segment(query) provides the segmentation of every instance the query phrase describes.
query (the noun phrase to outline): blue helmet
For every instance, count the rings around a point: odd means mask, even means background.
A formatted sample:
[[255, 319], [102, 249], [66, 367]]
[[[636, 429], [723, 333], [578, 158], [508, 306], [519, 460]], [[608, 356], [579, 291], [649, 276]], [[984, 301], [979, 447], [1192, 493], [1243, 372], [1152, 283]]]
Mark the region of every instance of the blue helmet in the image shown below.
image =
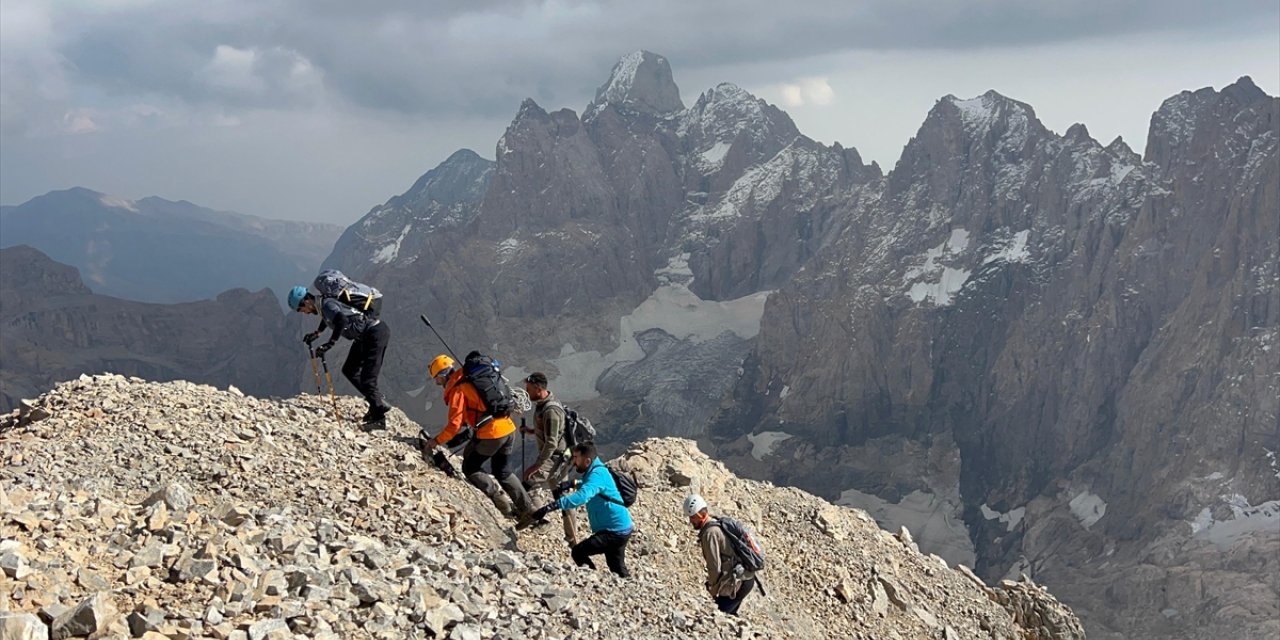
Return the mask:
[[295, 311], [301, 310], [300, 309], [302, 302], [308, 294], [307, 288], [303, 286], [294, 286], [288, 294], [287, 301], [289, 308]]

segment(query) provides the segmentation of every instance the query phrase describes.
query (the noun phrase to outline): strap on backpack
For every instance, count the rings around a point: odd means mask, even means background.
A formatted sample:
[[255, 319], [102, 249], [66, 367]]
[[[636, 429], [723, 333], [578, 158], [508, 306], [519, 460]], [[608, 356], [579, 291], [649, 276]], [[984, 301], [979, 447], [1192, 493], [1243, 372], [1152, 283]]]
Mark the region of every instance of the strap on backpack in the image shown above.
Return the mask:
[[[607, 502], [627, 508], [624, 502], [620, 500], [616, 500], [608, 496], [602, 491], [597, 495]], [[609, 475], [610, 479], [614, 481], [615, 489], [621, 498], [621, 491], [617, 486], [616, 480], [614, 480], [612, 471], [606, 466], [601, 466], [605, 473]]]

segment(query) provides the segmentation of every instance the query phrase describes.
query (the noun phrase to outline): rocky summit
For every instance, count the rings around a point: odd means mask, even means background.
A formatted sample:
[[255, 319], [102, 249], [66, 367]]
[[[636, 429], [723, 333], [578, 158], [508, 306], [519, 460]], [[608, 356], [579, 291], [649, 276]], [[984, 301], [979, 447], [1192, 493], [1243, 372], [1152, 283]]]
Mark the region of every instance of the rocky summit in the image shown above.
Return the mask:
[[[418, 426], [396, 410], [383, 430], [368, 432], [335, 419], [328, 398], [310, 395], [266, 401], [185, 381], [155, 383], [109, 374], [69, 380], [0, 420], [0, 592], [0, 638], [207, 638], [245, 640], [309, 638], [1083, 638], [1083, 630], [1072, 612], [1030, 580], [986, 586], [967, 569], [919, 552], [908, 531], [890, 535], [862, 511], [837, 507], [803, 491], [737, 478], [686, 440], [654, 439], [638, 442], [612, 464], [635, 475], [642, 489], [634, 512], [638, 528], [629, 550], [632, 579], [572, 566], [557, 525], [517, 533], [479, 492], [424, 462], [415, 445]], [[694, 537], [678, 507], [683, 496], [696, 489], [718, 512], [734, 516], [756, 528], [766, 549], [765, 594], [749, 597], [739, 618], [719, 614], [703, 591], [702, 564]], [[340, 398], [342, 415], [358, 415], [361, 405], [355, 398]]]

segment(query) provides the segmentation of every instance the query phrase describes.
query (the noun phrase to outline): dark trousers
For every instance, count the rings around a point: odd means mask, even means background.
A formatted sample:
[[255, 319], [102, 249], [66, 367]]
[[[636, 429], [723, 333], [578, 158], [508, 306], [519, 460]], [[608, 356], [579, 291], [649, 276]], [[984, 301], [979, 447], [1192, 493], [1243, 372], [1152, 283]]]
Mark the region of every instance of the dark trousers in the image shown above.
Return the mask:
[[715, 602], [720, 611], [733, 615], [737, 615], [738, 610], [745, 597], [751, 593], [755, 587], [756, 581], [755, 577], [744, 581], [737, 592], [734, 596], [719, 596], [715, 597]]
[[342, 368], [342, 373], [363, 396], [372, 408], [387, 407], [378, 386], [378, 377], [389, 340], [390, 332], [385, 322], [380, 322], [376, 325], [369, 328], [354, 341]]
[[625, 563], [625, 550], [631, 534], [623, 535], [609, 531], [599, 531], [572, 547], [571, 555], [576, 565], [589, 567], [595, 570], [595, 565], [589, 557], [595, 555], [604, 554], [607, 565], [612, 572], [624, 578], [630, 575]]
[[[486, 494], [503, 514], [521, 516], [533, 510], [531, 503], [520, 479], [511, 469], [511, 460], [516, 434], [512, 433], [497, 439], [471, 438], [463, 452], [462, 472], [468, 481]], [[482, 467], [486, 460], [490, 462], [492, 476], [484, 473]]]

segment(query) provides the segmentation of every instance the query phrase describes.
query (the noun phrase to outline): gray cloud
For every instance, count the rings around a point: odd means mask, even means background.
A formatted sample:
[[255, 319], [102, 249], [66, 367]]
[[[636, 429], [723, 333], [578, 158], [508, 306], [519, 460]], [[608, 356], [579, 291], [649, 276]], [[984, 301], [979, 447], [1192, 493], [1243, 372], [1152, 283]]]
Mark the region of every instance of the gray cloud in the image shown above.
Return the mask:
[[[55, 27], [74, 35], [56, 49], [69, 63], [72, 80], [120, 94], [140, 93], [170, 96], [189, 102], [237, 106], [284, 105], [315, 98], [290, 82], [288, 67], [297, 61], [310, 66], [317, 82], [331, 97], [364, 107], [409, 113], [507, 115], [521, 99], [590, 94], [617, 55], [636, 48], [650, 48], [666, 55], [679, 69], [692, 71], [710, 66], [778, 61], [852, 50], [987, 48], [1166, 30], [1273, 30], [1280, 13], [1275, 1], [1233, 0], [1211, 4], [1195, 0], [1136, 1], [1095, 0], [1055, 3], [996, 0], [959, 1], [887, 0], [794, 3], [781, 10], [773, 1], [696, 2], [447, 2], [361, 3], [295, 0], [247, 1], [211, 3], [146, 3], [99, 11], [59, 9]], [[220, 46], [257, 55], [241, 86], [219, 82], [209, 72]]]
[[[523, 98], [532, 97], [546, 107], [582, 109], [620, 54], [644, 47], [670, 59], [686, 101], [718, 81], [733, 81], [791, 109], [804, 131], [827, 141], [837, 138], [888, 164], [938, 95], [1012, 89], [1014, 97], [1078, 104], [1049, 91], [1056, 84], [1106, 93], [1105, 81], [1076, 73], [1067, 81], [1055, 81], [1072, 61], [1069, 49], [1087, 52], [1108, 41], [1115, 58], [1087, 57], [1088, 68], [1135, 65], [1151, 102], [1134, 108], [1149, 113], [1162, 98], [1181, 89], [1228, 82], [1249, 68], [1274, 69], [1275, 63], [1242, 65], [1239, 54], [1192, 74], [1153, 57], [1141, 42], [1208, 42], [1209, 59], [1244, 39], [1279, 42], [1280, 6], [1272, 0], [1227, 0], [1213, 5], [1193, 0], [1026, 2], [1011, 0], [878, 0], [793, 3], [784, 9], [771, 0], [709, 2], [398, 0], [369, 4], [337, 0], [128, 1], [55, 3], [39, 0], [5, 0], [0, 5], [0, 149], [0, 197], [7, 203], [78, 183], [130, 197], [155, 194], [270, 215], [348, 221], [399, 189], [461, 145], [487, 154]], [[1033, 64], [1046, 47], [1056, 48], [1051, 66]], [[867, 117], [890, 118], [873, 126], [857, 124]], [[1158, 85], [1142, 76], [1163, 74]], [[1125, 111], [1124, 121], [1143, 121]]]

